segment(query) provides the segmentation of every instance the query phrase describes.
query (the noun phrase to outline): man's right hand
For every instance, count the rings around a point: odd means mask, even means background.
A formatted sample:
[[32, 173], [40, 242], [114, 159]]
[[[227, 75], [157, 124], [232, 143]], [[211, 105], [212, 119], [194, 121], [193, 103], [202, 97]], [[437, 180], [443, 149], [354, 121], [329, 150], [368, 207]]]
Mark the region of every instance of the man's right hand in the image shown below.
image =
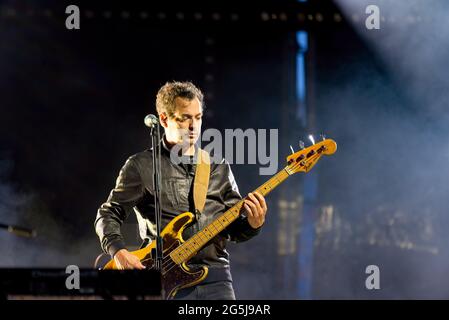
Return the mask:
[[130, 269], [145, 269], [145, 266], [140, 262], [139, 258], [130, 253], [127, 249], [122, 249], [118, 251], [117, 251], [115, 255], [114, 256], [114, 261], [116, 265], [119, 270]]

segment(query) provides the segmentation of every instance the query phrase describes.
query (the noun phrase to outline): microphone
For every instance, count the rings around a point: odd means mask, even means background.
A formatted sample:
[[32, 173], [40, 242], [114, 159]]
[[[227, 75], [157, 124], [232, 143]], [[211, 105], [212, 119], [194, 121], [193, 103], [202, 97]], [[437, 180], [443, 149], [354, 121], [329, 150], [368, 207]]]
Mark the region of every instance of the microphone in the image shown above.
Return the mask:
[[154, 128], [157, 124], [158, 126], [159, 122], [158, 117], [152, 114], [148, 114], [144, 119], [144, 122], [147, 127]]

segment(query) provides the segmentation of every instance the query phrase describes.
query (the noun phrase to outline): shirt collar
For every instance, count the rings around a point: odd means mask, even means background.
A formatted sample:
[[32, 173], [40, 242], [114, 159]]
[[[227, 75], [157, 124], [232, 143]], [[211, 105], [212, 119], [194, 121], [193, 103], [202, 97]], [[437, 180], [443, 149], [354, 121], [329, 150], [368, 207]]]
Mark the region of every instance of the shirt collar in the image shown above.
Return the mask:
[[[170, 149], [167, 144], [166, 140], [166, 136], [164, 132], [162, 139], [162, 143], [163, 149], [165, 149], [170, 155]], [[195, 164], [197, 159], [198, 153], [198, 145], [196, 144], [194, 145], [195, 151], [193, 157], [194, 162]], [[182, 156], [176, 155], [178, 158], [182, 159], [186, 159], [191, 157], [192, 156], [188, 156], [180, 155]]]

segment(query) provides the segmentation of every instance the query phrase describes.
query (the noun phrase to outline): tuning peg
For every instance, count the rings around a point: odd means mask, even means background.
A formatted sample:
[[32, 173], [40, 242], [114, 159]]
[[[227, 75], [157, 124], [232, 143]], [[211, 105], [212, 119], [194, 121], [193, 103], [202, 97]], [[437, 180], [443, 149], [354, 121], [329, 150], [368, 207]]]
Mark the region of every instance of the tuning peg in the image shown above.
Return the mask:
[[320, 134], [321, 139], [324, 141], [326, 138], [327, 137], [323, 134]]
[[299, 144], [300, 149], [304, 149], [305, 147], [305, 145], [303, 141], [301, 140], [300, 139]]
[[313, 145], [315, 144], [315, 140], [313, 136], [314, 135], [309, 135], [309, 138]]
[[295, 152], [292, 146], [290, 144], [290, 148], [293, 155]]

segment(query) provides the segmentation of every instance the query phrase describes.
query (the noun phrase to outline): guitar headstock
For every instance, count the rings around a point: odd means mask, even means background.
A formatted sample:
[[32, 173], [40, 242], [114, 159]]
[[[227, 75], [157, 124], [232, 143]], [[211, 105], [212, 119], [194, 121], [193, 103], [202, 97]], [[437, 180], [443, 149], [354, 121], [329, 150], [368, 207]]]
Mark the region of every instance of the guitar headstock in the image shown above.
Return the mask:
[[337, 145], [335, 141], [331, 139], [326, 139], [321, 141], [299, 151], [292, 154], [287, 157], [287, 165], [286, 169], [290, 175], [299, 172], [306, 172], [310, 171], [313, 167], [323, 155], [331, 155], [337, 151]]

